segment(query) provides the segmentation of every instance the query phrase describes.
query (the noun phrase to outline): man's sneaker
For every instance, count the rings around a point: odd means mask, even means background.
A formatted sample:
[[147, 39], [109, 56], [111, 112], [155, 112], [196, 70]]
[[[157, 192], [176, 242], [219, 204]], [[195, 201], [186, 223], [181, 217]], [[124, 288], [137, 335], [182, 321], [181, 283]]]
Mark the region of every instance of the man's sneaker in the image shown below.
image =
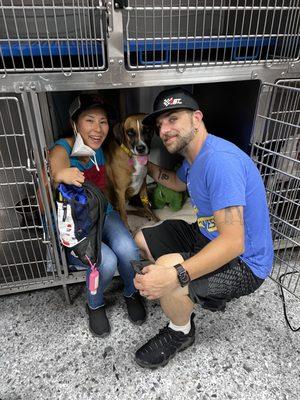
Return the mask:
[[89, 329], [93, 335], [97, 336], [98, 337], [105, 337], [109, 335], [111, 329], [110, 326], [109, 322], [106, 315], [105, 306], [102, 306], [96, 309], [91, 309], [87, 304], [86, 306], [86, 310], [89, 317]]
[[146, 319], [146, 312], [143, 300], [139, 292], [135, 292], [130, 296], [128, 297], [124, 296], [124, 297], [126, 304], [129, 318], [131, 322], [137, 325], [141, 325]]
[[174, 357], [176, 353], [182, 351], [193, 344], [195, 340], [195, 326], [193, 320], [195, 315], [194, 312], [191, 316], [191, 327], [190, 332], [186, 334], [172, 330], [168, 325], [164, 328], [160, 330], [158, 334], [151, 339], [136, 352], [135, 357], [137, 364], [143, 367], [154, 369], [160, 366], [164, 366]]

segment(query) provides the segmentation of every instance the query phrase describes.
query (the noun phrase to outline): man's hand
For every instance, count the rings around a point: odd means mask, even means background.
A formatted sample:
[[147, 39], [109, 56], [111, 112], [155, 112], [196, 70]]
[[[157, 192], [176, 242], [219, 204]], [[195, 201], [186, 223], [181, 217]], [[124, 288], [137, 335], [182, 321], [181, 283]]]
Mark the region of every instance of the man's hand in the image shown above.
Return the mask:
[[180, 286], [178, 281], [176, 269], [172, 266], [163, 266], [155, 264], [143, 267], [142, 274], [136, 274], [134, 281], [134, 285], [140, 292], [144, 296], [151, 300], [157, 299], [163, 297], [171, 291], [175, 289]]

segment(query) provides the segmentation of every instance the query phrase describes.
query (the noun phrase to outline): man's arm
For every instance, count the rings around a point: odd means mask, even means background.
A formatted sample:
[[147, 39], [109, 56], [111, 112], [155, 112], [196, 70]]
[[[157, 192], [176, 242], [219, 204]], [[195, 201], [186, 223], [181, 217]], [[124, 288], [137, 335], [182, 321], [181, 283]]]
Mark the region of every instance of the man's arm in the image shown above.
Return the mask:
[[159, 166], [150, 162], [149, 161], [147, 165], [148, 169], [148, 174], [157, 182], [175, 191], [181, 192], [186, 190], [186, 184], [178, 178], [175, 172], [167, 169], [162, 168]]
[[244, 233], [243, 210], [243, 206], [232, 206], [214, 212], [215, 223], [219, 233], [218, 237], [209, 243], [200, 251], [192, 257], [182, 263], [184, 267], [188, 272], [192, 280], [200, 277], [216, 270], [230, 261], [239, 256], [244, 252]]

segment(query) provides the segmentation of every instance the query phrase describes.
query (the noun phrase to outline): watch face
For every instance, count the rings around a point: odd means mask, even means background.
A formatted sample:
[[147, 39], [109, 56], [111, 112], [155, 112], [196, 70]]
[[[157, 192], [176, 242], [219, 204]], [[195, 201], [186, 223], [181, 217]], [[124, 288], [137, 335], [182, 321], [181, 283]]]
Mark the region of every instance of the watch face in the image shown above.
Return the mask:
[[187, 272], [181, 264], [178, 264], [174, 266], [176, 268], [179, 282], [182, 287], [186, 286], [189, 283], [190, 279], [189, 274]]
[[182, 286], [184, 286], [188, 284], [190, 280], [188, 275], [186, 271], [185, 270], [181, 272], [180, 272], [178, 276], [179, 276], [179, 280]]

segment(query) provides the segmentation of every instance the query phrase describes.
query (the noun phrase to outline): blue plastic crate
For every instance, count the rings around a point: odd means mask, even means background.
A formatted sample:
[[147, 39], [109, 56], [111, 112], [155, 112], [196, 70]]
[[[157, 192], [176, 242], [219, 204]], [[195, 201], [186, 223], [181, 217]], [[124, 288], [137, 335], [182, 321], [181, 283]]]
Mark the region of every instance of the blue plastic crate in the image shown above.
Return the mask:
[[[275, 45], [277, 39], [273, 37], [256, 37], [258, 38], [210, 39], [176, 40], [164, 39], [148, 41], [143, 41], [129, 40], [127, 50], [128, 48], [130, 54], [138, 54], [138, 65], [156, 65], [169, 64], [172, 51], [184, 52], [190, 50], [225, 49], [223, 50], [232, 49], [232, 57], [234, 61], [246, 61], [258, 59], [261, 48], [267, 48]], [[161, 52], [162, 56], [159, 60], [146, 60], [146, 55], [150, 57], [155, 52]], [[249, 55], [239, 55], [239, 50], [247, 50], [252, 53]]]
[[43, 57], [51, 56], [49, 57], [62, 56], [92, 56], [97, 54], [102, 55], [102, 48], [101, 43], [93, 41], [92, 42], [71, 40], [73, 41], [56, 41], [50, 42], [46, 41], [24, 42], [13, 41], [0, 43], [0, 50], [3, 57], [32, 57]]

